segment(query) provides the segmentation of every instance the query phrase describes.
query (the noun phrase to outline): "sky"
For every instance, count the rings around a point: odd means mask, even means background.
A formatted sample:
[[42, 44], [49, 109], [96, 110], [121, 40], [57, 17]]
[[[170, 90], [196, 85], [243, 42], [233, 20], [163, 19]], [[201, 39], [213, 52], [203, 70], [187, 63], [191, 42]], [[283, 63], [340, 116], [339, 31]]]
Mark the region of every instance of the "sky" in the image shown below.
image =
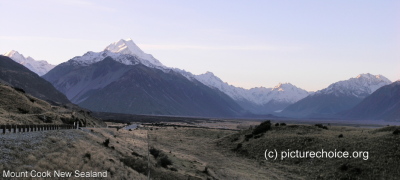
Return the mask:
[[335, 82], [348, 79], [362, 73], [380, 74], [393, 81], [400, 80], [400, 1], [352, 0], [328, 0], [324, 1], [314, 0], [291, 1], [287, 0], [254, 0], [250, 1], [236, 0], [158, 0], [22, 0], [18, 1], [0, 0], [0, 16], [2, 20], [0, 31], [0, 54], [15, 50], [26, 56], [30, 56], [37, 60], [46, 60], [54, 65], [67, 61], [75, 56], [80, 56], [89, 51], [99, 52], [114, 41], [130, 38], [145, 52], [151, 54], [166, 66], [180, 68], [198, 75], [210, 71], [229, 84], [248, 89], [254, 87], [273, 87], [280, 83], [288, 82], [309, 91], [320, 90]]

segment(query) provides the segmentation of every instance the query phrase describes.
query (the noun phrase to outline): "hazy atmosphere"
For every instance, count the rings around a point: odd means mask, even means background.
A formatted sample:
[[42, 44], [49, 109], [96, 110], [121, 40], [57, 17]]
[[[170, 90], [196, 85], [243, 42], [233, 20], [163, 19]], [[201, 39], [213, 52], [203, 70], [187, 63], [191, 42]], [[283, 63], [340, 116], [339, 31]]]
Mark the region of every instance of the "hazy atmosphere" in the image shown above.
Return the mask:
[[262, 86], [271, 88], [281, 82], [289, 82], [308, 91], [320, 90], [335, 82], [357, 76], [362, 73], [381, 74], [393, 81], [400, 79], [400, 20], [400, 1], [394, 1], [183, 1], [116, 1], [62, 0], [8, 1], [0, 0], [0, 16], [4, 19], [0, 34], [0, 52], [4, 53], [14, 49], [37, 60], [46, 60], [54, 65], [64, 62], [78, 55], [82, 55], [88, 51], [98, 52], [103, 50], [107, 45], [120, 39], [130, 38], [145, 52], [151, 54], [166, 66], [184, 69], [195, 74], [200, 74], [210, 71], [228, 83], [240, 87], [249, 88]]

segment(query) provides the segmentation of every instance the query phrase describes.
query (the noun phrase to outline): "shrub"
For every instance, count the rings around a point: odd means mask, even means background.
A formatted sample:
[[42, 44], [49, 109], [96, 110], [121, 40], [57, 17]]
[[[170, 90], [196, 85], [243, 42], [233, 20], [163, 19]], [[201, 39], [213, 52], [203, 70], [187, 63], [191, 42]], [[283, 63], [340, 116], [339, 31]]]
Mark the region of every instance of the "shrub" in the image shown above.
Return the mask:
[[233, 151], [237, 151], [242, 148], [242, 143], [238, 143], [240, 144], [237, 144], [236, 148], [232, 149]]
[[66, 124], [73, 124], [74, 123], [74, 119], [66, 117], [60, 117], [61, 121]]
[[107, 147], [108, 147], [109, 143], [110, 143], [110, 139], [106, 139], [103, 143], [104, 146]]
[[231, 142], [235, 142], [236, 141], [240, 139], [238, 137], [234, 137], [231, 141]]
[[245, 140], [247, 141], [254, 136], [252, 135], [254, 134], [248, 134], [246, 135], [245, 136]]
[[262, 137], [263, 134], [259, 134], [257, 135], [256, 136], [255, 134], [254, 139], [258, 139], [258, 138]]
[[268, 121], [265, 121], [263, 122], [254, 129], [252, 133], [254, 135], [260, 134], [265, 132], [271, 129], [271, 123], [268, 119]]
[[41, 115], [37, 115], [37, 117], [41, 120], [46, 123], [52, 123], [53, 122], [53, 118], [49, 116]]
[[342, 171], [347, 171], [349, 168], [347, 164], [343, 164], [338, 168]]
[[142, 156], [134, 151], [133, 151], [130, 153], [134, 156], [136, 156], [140, 157]]
[[25, 93], [25, 90], [21, 88], [17, 87], [12, 87], [17, 91], [23, 93]]
[[154, 158], [156, 158], [161, 154], [160, 150], [157, 149], [153, 147], [151, 147], [150, 150], [149, 149], [151, 156], [152, 154]]
[[86, 154], [85, 152], [84, 158], [86, 158], [90, 160], [91, 158], [91, 154], [87, 152]]
[[280, 126], [286, 126], [286, 123], [280, 123]]
[[343, 138], [343, 134], [341, 134], [337, 137], [339, 138]]
[[162, 157], [161, 155], [157, 162], [157, 164], [165, 168], [167, 168], [168, 165], [172, 165], [172, 161], [168, 158], [168, 156], [163, 154]]
[[321, 124], [315, 124], [315, 126], [317, 126], [319, 128], [326, 129], [327, 131], [328, 127], [324, 126]]
[[29, 110], [26, 110], [21, 108], [17, 108], [18, 110], [21, 114], [25, 114], [29, 113]]
[[147, 163], [144, 161], [140, 159], [136, 159], [131, 157], [127, 157], [127, 158], [120, 159], [121, 161], [122, 162], [127, 166], [133, 169], [138, 172], [143, 174], [147, 174]]
[[322, 128], [324, 126], [321, 124], [315, 124], [315, 126], [319, 127], [317, 128]]
[[394, 136], [395, 135], [399, 135], [400, 133], [400, 129], [397, 129], [393, 131]]

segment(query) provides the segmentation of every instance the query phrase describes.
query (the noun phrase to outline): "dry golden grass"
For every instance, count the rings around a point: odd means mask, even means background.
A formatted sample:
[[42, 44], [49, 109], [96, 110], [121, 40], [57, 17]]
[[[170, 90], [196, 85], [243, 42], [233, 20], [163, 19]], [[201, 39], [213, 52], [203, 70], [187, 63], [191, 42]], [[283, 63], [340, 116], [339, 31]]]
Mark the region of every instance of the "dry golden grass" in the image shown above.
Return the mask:
[[[252, 130], [243, 131], [239, 133], [224, 138], [218, 143], [227, 149], [233, 150], [243, 157], [256, 160], [265, 166], [272, 165], [281, 169], [285, 172], [290, 172], [298, 175], [306, 179], [395, 179], [400, 176], [400, 167], [398, 163], [400, 160], [400, 147], [398, 143], [400, 139], [400, 135], [392, 135], [393, 129], [400, 129], [399, 127], [372, 129], [348, 127], [328, 127], [328, 130], [311, 125], [291, 125], [280, 127], [274, 127], [259, 138], [252, 137], [246, 140], [245, 135], [251, 134]], [[311, 158], [303, 159], [299, 158], [279, 160], [265, 160], [263, 152], [267, 149], [272, 150], [276, 149], [279, 155], [282, 151], [292, 150], [307, 151], [320, 151], [323, 149], [326, 151], [347, 151], [351, 153], [355, 151], [368, 151], [368, 159], [358, 158], [347, 159], [345, 158], [323, 158], [325, 159]], [[242, 145], [238, 149], [238, 144]], [[362, 157], [366, 157], [366, 152]], [[343, 137], [339, 138], [340, 133]]]
[[85, 121], [88, 126], [105, 126], [104, 123], [93, 118], [87, 112], [72, 105], [64, 106], [56, 106], [52, 105], [47, 102], [24, 93], [16, 90], [11, 87], [0, 83], [0, 125], [11, 124], [59, 124], [72, 123], [75, 121], [80, 121], [83, 125]]
[[[147, 179], [147, 174], [149, 170], [151, 179], [395, 179], [399, 173], [398, 163], [400, 156], [399, 136], [391, 134], [397, 127], [389, 127], [378, 129], [368, 129], [345, 127], [328, 127], [328, 130], [309, 125], [289, 125], [282, 127], [274, 127], [256, 140], [254, 136], [246, 141], [244, 136], [252, 132], [252, 130], [235, 131], [218, 129], [164, 126], [164, 127], [153, 126], [131, 131], [122, 129], [118, 130], [114, 128], [89, 128], [81, 130], [64, 130], [43, 132], [36, 141], [30, 141], [25, 138], [16, 138], [11, 143], [7, 143], [7, 137], [13, 134], [4, 135], [0, 136], [2, 144], [1, 155], [8, 158], [8, 163], [0, 163], [0, 169], [9, 169], [15, 171], [33, 170], [40, 171], [53, 170], [70, 171], [108, 171], [108, 179]], [[362, 150], [369, 151], [369, 159], [286, 159], [282, 161], [268, 161], [264, 159], [264, 152], [266, 148], [281, 150], [289, 149], [308, 150], [330, 150], [344, 148], [348, 151]], [[149, 146], [158, 150], [173, 163], [163, 168], [159, 163], [160, 159], [150, 155], [150, 169], [147, 169], [148, 151]], [[109, 138], [109, 143], [105, 147], [104, 142]], [[238, 143], [242, 143], [242, 148], [237, 149]], [[226, 127], [237, 126], [236, 122]], [[339, 134], [343, 134], [343, 138], [338, 138]], [[22, 136], [22, 134], [14, 134], [16, 136]]]

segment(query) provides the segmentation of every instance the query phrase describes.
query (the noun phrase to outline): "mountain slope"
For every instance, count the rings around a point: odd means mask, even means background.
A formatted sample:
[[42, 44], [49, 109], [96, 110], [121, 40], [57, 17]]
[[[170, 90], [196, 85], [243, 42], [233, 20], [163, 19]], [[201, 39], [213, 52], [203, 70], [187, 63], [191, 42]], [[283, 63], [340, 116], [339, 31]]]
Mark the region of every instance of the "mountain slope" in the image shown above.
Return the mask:
[[23, 55], [14, 50], [13, 50], [4, 54], [4, 56], [10, 57], [11, 59], [20, 64], [26, 67], [30, 70], [41, 76], [45, 74], [53, 68], [56, 66], [51, 64], [50, 64], [46, 61], [43, 60], [39, 61], [34, 60], [33, 58], [28, 56], [28, 57], [25, 58]]
[[44, 100], [48, 100], [60, 103], [70, 103], [70, 101], [66, 98], [64, 94], [61, 93], [56, 89], [48, 82], [40, 77], [38, 75], [22, 65], [5, 56], [0, 56], [0, 81], [1, 81], [12, 86], [22, 88], [28, 93], [36, 97]]
[[50, 82], [58, 89], [66, 94], [71, 101], [83, 107], [96, 111], [121, 113], [136, 114], [177, 115], [194, 116], [238, 116], [243, 110], [231, 98], [219, 91], [210, 88], [197, 81], [190, 81], [179, 73], [171, 70], [167, 71], [149, 67], [142, 64], [139, 56], [130, 56], [126, 61], [133, 62], [132, 65], [123, 64], [118, 60], [108, 57], [103, 60], [94, 63], [82, 65], [73, 59], [56, 67], [43, 77]]
[[49, 103], [40, 99], [34, 97], [23, 92], [16, 88], [13, 88], [7, 85], [0, 83], [0, 125], [11, 124], [73, 124], [74, 122], [78, 122], [82, 125], [86, 124], [88, 126], [104, 126], [106, 124], [90, 116], [90, 112], [83, 109], [70, 104], [68, 105], [57, 106], [49, 104]]
[[380, 75], [362, 74], [354, 78], [350, 78], [349, 80], [341, 81], [332, 84], [326, 88], [315, 93], [287, 107], [283, 110], [281, 114], [285, 116], [294, 117], [331, 117], [338, 113], [352, 108], [363, 100], [367, 96], [379, 88], [390, 83], [390, 80]]
[[346, 112], [342, 113], [342, 116], [347, 118], [366, 119], [376, 119], [393, 120], [400, 121], [400, 80], [393, 83], [382, 87], [377, 90], [369, 96], [364, 99], [363, 101], [353, 108]]

